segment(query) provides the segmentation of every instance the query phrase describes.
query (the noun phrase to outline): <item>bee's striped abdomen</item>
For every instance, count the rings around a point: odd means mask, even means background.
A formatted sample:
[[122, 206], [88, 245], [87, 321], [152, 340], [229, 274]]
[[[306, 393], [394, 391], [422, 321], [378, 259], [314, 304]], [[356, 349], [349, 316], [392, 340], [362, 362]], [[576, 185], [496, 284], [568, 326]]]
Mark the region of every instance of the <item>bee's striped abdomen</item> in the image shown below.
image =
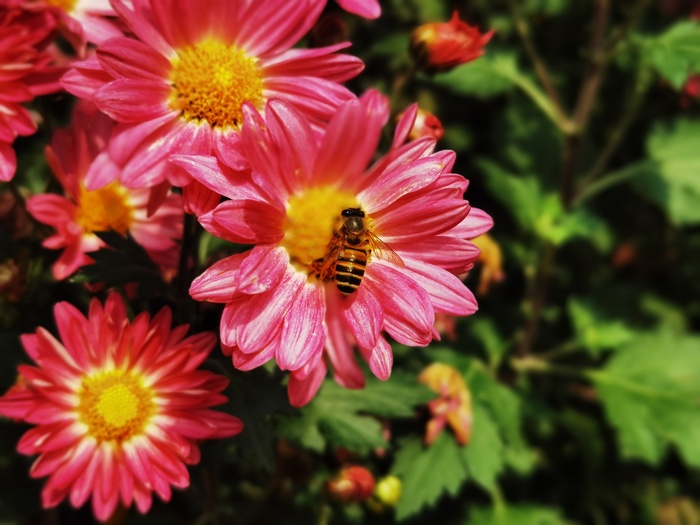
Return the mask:
[[367, 262], [367, 252], [365, 248], [354, 247], [346, 244], [343, 251], [338, 257], [335, 268], [335, 280], [338, 290], [345, 295], [351, 294], [357, 290], [361, 283], [364, 275]]

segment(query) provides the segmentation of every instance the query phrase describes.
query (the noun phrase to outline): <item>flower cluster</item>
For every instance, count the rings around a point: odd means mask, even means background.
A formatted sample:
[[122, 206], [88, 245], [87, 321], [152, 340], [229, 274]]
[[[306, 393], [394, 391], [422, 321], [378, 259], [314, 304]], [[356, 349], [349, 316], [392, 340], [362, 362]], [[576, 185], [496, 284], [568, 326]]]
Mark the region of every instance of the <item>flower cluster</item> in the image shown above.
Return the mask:
[[[388, 380], [394, 363], [390, 341], [422, 347], [439, 338], [435, 317], [472, 315], [478, 306], [462, 279], [480, 255], [472, 240], [490, 230], [492, 219], [463, 198], [469, 182], [454, 172], [455, 152], [436, 149], [444, 131], [437, 117], [413, 104], [392, 120], [388, 98], [372, 88], [359, 96], [343, 84], [363, 71], [363, 61], [345, 52], [351, 42], [335, 40], [325, 47], [306, 48], [302, 45], [326, 8], [325, 0], [79, 0], [74, 2], [0, 0], [0, 180], [9, 181], [16, 171], [15, 137], [34, 133], [40, 120], [24, 106], [35, 97], [63, 89], [78, 100], [70, 110], [70, 125], [54, 130], [44, 156], [55, 178], [44, 194], [34, 185], [32, 195], [12, 192], [42, 228], [44, 248], [62, 251], [51, 264], [55, 280], [68, 279], [99, 258], [90, 253], [108, 248], [103, 232], [115, 232], [138, 243], [167, 276], [178, 275], [178, 289], [198, 301], [220, 304], [220, 346], [238, 370], [247, 371], [270, 362], [289, 372], [288, 392], [291, 405], [304, 406], [315, 396], [330, 369], [336, 382], [347, 388], [363, 388], [365, 378], [360, 357], [377, 378]], [[119, 505], [148, 511], [153, 493], [169, 501], [172, 487], [188, 486], [187, 465], [199, 461], [199, 440], [232, 436], [243, 429], [238, 418], [209, 408], [225, 401], [226, 378], [197, 369], [217, 342], [211, 332], [185, 337], [187, 326], [172, 327], [169, 308], [152, 317], [146, 311], [129, 320], [127, 303], [113, 290], [103, 302], [93, 298], [87, 318], [67, 302], [54, 305], [59, 339], [42, 327], [21, 340], [35, 366], [20, 366], [18, 384], [0, 399], [0, 414], [35, 425], [20, 441], [19, 452], [39, 456], [31, 470], [32, 477], [47, 477], [42, 504], [50, 508], [66, 498], [77, 508], [91, 498], [95, 517], [106, 521]], [[455, 17], [450, 22], [417, 31], [413, 45], [421, 66], [436, 71], [477, 58], [489, 38]], [[341, 8], [370, 20], [381, 14], [378, 0], [336, 0]], [[196, 254], [195, 238], [202, 232], [232, 244], [225, 254]], [[396, 122], [391, 144], [380, 154], [381, 140], [388, 122]], [[360, 491], [368, 499], [374, 488], [374, 480]], [[54, 46], [57, 37], [71, 45]]]

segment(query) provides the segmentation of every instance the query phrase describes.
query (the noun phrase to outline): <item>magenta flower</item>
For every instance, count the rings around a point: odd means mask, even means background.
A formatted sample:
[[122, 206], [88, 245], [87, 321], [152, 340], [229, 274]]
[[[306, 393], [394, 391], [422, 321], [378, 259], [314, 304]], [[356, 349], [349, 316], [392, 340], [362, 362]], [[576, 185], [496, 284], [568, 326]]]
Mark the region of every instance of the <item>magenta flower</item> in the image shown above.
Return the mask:
[[114, 141], [109, 146], [111, 156], [122, 168], [122, 182], [129, 187], [159, 183], [167, 178], [176, 186], [186, 186], [192, 179], [180, 170], [177, 174], [167, 160], [171, 153], [214, 155], [236, 169], [247, 169], [240, 142], [243, 103], [248, 103], [262, 111], [266, 100], [272, 97], [291, 103], [320, 131], [341, 103], [355, 96], [339, 84], [360, 72], [363, 66], [358, 58], [334, 53], [350, 43], [315, 49], [291, 48], [306, 34], [318, 17], [326, 2], [315, 0], [258, 0], [251, 2], [240, 0], [133, 0], [133, 8], [125, 0], [113, 0], [113, 6], [137, 38], [113, 38], [99, 46], [96, 57], [80, 64], [63, 78], [66, 89], [80, 97], [93, 99], [100, 109], [122, 124]]
[[[288, 394], [293, 405], [303, 405], [312, 398], [326, 373], [325, 358], [332, 365], [337, 382], [354, 389], [364, 385], [364, 377], [353, 355], [356, 346], [376, 377], [388, 379], [392, 366], [392, 351], [382, 332], [407, 345], [425, 346], [438, 334], [433, 327], [436, 312], [467, 316], [478, 308], [473, 295], [456, 275], [468, 271], [479, 252], [468, 240], [488, 230], [493, 222], [486, 214], [473, 208], [462, 198], [468, 182], [461, 176], [450, 172], [455, 156], [451, 151], [433, 153], [435, 139], [427, 137], [404, 144], [415, 117], [415, 105], [399, 125], [392, 151], [368, 169], [389, 114], [387, 99], [373, 91], [338, 108], [320, 145], [314, 139], [312, 129], [298, 112], [278, 100], [267, 103], [265, 122], [253, 107], [248, 105], [241, 139], [252, 167], [252, 181], [244, 182], [214, 158], [179, 156], [173, 159], [198, 180], [229, 199], [199, 218], [210, 233], [234, 242], [257, 245], [251, 250], [216, 262], [192, 283], [190, 293], [194, 299], [225, 304], [220, 326], [221, 339], [237, 368], [247, 371], [274, 358], [281, 369], [292, 371]], [[340, 269], [326, 262], [331, 240], [343, 225], [342, 211], [350, 209], [362, 210], [366, 227], [401, 258], [366, 251], [366, 270], [356, 291], [344, 295], [334, 280]]]
[[124, 302], [118, 294], [112, 292], [104, 306], [95, 298], [91, 303], [87, 319], [66, 301], [55, 305], [55, 316], [61, 342], [40, 326], [35, 333], [21, 336], [24, 348], [37, 366], [20, 365], [21, 388], [14, 388], [0, 398], [0, 414], [36, 425], [23, 436], [18, 445], [19, 453], [38, 456], [29, 473], [34, 478], [48, 477], [41, 495], [44, 508], [54, 507], [68, 497], [73, 507], [81, 507], [91, 496], [94, 515], [101, 521], [107, 520], [120, 502], [125, 508], [134, 503], [142, 514], [150, 509], [153, 491], [166, 502], [171, 498], [171, 487], [184, 488], [190, 484], [186, 465], [199, 463], [199, 440], [234, 436], [243, 429], [239, 418], [210, 409], [228, 400], [220, 393], [229, 383], [225, 377], [198, 369], [216, 343], [215, 334], [203, 333], [186, 337], [187, 325], [171, 328], [171, 312], [166, 307], [152, 319], [146, 312], [129, 322]]
[[32, 12], [21, 8], [17, 2], [2, 0], [0, 4], [0, 181], [8, 181], [13, 178], [16, 170], [16, 156], [12, 145], [17, 136], [30, 136], [36, 131], [37, 127], [29, 112], [22, 104], [31, 101], [37, 96], [60, 90], [59, 78], [63, 70], [51, 66], [53, 58], [45, 49], [56, 26], [56, 20], [47, 12]]
[[[112, 230], [124, 235], [128, 232], [149, 254], [153, 260], [164, 268], [175, 267], [179, 254], [179, 241], [182, 236], [183, 209], [180, 195], [169, 193], [164, 196], [162, 204], [152, 214], [152, 192], [150, 188], [128, 189], [115, 178], [115, 170], [110, 170], [104, 150], [114, 127], [114, 122], [89, 103], [83, 103], [74, 113], [72, 127], [55, 133], [46, 152], [47, 160], [65, 191], [66, 195], [46, 194], [32, 196], [27, 201], [27, 209], [36, 220], [54, 227], [58, 232], [44, 240], [43, 245], [50, 249], [64, 249], [62, 254], [52, 269], [55, 279], [65, 279], [80, 267], [95, 262], [86, 254], [104, 246], [104, 242], [94, 233]], [[87, 190], [85, 182], [88, 171], [97, 164], [106, 176], [107, 185], [97, 190]]]

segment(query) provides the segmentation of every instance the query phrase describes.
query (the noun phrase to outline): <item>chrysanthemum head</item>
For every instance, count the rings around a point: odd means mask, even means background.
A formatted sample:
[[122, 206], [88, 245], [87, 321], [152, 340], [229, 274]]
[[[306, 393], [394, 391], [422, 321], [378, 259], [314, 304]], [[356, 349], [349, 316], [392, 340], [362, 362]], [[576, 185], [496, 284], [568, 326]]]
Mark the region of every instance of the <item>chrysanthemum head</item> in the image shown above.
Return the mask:
[[240, 127], [243, 117], [241, 108], [245, 101], [257, 107], [261, 107], [264, 100], [262, 75], [256, 58], [250, 56], [242, 49], [215, 39], [209, 38], [195, 44], [182, 47], [171, 61], [172, 70], [170, 74], [171, 90], [169, 104], [172, 109], [180, 111], [183, 119], [196, 123], [207, 122], [211, 127], [223, 129]]
[[135, 436], [141, 435], [150, 418], [155, 412], [156, 406], [153, 401], [153, 391], [144, 385], [143, 377], [136, 373], [120, 370], [110, 370], [84, 376], [78, 394], [80, 400], [78, 408], [79, 418], [87, 427], [87, 434], [99, 442], [109, 441], [124, 442]]
[[242, 431], [242, 423], [237, 417], [211, 409], [227, 400], [220, 392], [229, 384], [225, 377], [198, 368], [214, 346], [216, 339], [210, 332], [185, 337], [187, 326], [171, 327], [171, 312], [166, 308], [152, 318], [146, 312], [130, 322], [126, 314], [126, 306], [120, 295], [112, 292], [103, 306], [96, 298], [91, 302], [87, 318], [71, 305], [63, 302], [55, 306], [56, 323], [61, 341], [40, 327], [35, 334], [22, 335], [22, 342], [36, 365], [21, 367], [22, 383], [0, 397], [0, 414], [36, 425], [21, 438], [18, 449], [22, 454], [39, 455], [30, 472], [34, 478], [48, 477], [41, 495], [44, 508], [54, 507], [67, 498], [74, 507], [81, 507], [91, 497], [95, 517], [102, 522], [108, 520], [118, 506], [129, 507], [134, 503], [142, 514], [149, 510], [154, 492], [165, 502], [171, 498], [171, 487], [185, 488], [190, 484], [186, 465], [196, 463], [199, 457], [198, 442], [204, 439], [230, 437]]
[[119, 182], [115, 181], [98, 190], [88, 191], [81, 185], [77, 203], [76, 222], [82, 227], [84, 232], [89, 233], [113, 230], [123, 235], [128, 231], [133, 221], [133, 207], [129, 201], [128, 191]]

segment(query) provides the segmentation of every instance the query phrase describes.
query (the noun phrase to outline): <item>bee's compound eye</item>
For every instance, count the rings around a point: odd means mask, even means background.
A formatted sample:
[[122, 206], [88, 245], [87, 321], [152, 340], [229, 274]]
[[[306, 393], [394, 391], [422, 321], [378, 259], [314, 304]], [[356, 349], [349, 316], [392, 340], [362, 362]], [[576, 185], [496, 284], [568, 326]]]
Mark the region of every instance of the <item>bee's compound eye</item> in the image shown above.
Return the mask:
[[364, 218], [365, 214], [361, 209], [357, 208], [347, 208], [349, 209], [344, 209], [341, 213], [342, 216], [347, 218], [350, 217], [355, 217]]

